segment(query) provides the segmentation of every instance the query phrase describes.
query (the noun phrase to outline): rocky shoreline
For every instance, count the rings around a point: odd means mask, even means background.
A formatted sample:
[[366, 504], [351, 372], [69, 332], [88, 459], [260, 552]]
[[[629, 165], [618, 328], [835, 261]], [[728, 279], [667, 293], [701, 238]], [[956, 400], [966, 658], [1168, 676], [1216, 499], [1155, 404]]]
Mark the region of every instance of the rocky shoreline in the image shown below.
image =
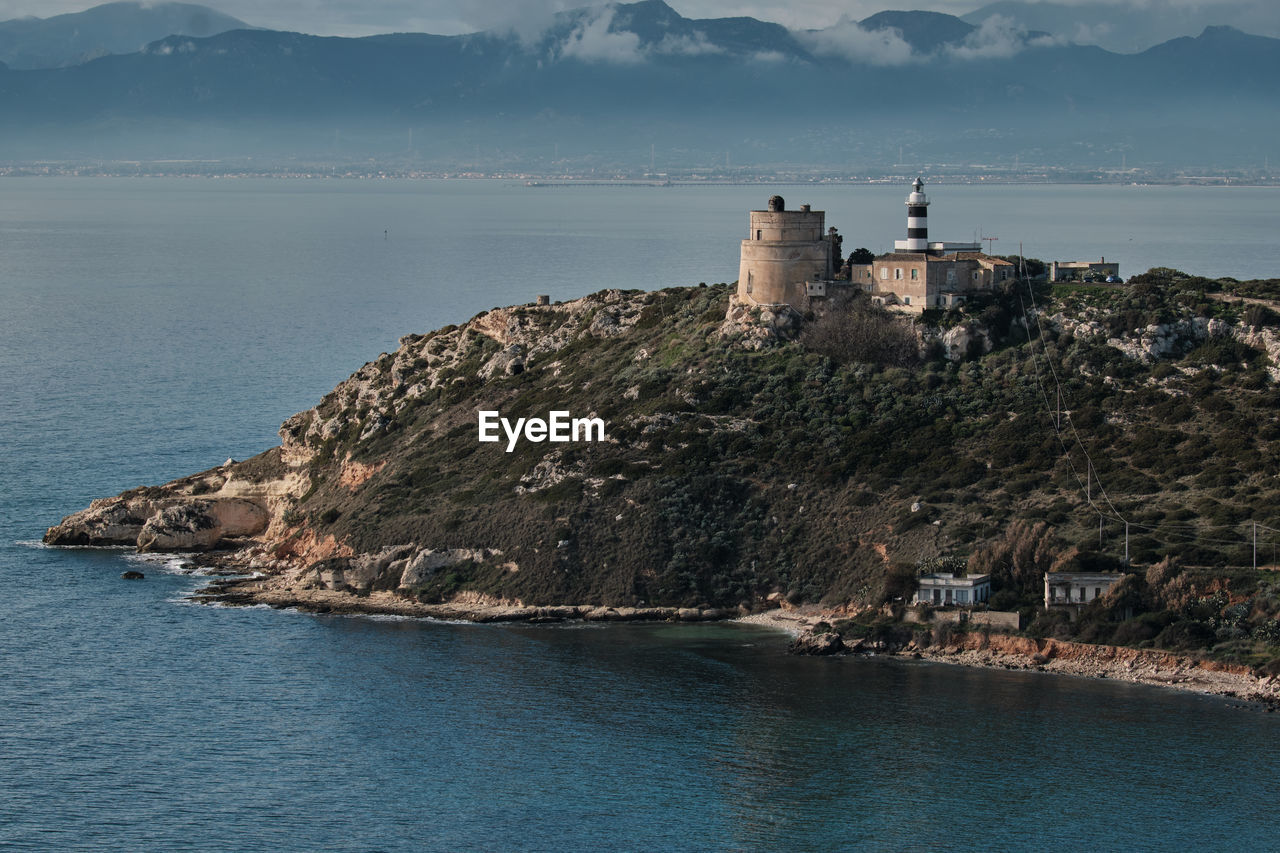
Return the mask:
[[551, 623], [571, 621], [604, 622], [700, 622], [729, 620], [741, 615], [737, 610], [662, 607], [619, 607], [588, 605], [527, 605], [521, 602], [498, 599], [476, 593], [462, 593], [443, 603], [426, 603], [383, 590], [360, 595], [326, 588], [284, 588], [263, 577], [231, 577], [217, 579], [191, 596], [197, 603], [236, 606], [264, 605], [279, 609], [291, 608], [310, 613], [344, 615], [385, 615], [478, 623]]
[[614, 607], [591, 605], [529, 605], [474, 593], [463, 593], [446, 602], [434, 604], [408, 599], [391, 591], [373, 591], [361, 596], [337, 590], [284, 588], [265, 577], [218, 578], [191, 596], [197, 603], [233, 606], [266, 606], [318, 614], [395, 616], [481, 624], [545, 624], [571, 622], [697, 622], [730, 621], [775, 629], [792, 637], [791, 653], [803, 655], [879, 654], [972, 667], [1035, 671], [1144, 684], [1245, 701], [1270, 712], [1280, 710], [1280, 677], [1257, 675], [1248, 667], [1159, 650], [1094, 645], [985, 632], [959, 633], [940, 644], [922, 645], [912, 642], [900, 647], [862, 641], [847, 643], [838, 632], [813, 630], [822, 623], [847, 614], [814, 607], [781, 607], [751, 614], [737, 610], [660, 607]]
[[978, 631], [955, 633], [943, 643], [924, 645], [913, 641], [901, 646], [858, 640], [847, 644], [838, 632], [815, 629], [823, 617], [810, 615], [802, 619], [788, 619], [778, 626], [793, 633], [792, 652], [809, 655], [886, 654], [972, 667], [1029, 670], [1166, 687], [1253, 703], [1270, 712], [1280, 710], [1280, 676], [1259, 676], [1249, 666], [1222, 662], [1164, 650], [1088, 644]]

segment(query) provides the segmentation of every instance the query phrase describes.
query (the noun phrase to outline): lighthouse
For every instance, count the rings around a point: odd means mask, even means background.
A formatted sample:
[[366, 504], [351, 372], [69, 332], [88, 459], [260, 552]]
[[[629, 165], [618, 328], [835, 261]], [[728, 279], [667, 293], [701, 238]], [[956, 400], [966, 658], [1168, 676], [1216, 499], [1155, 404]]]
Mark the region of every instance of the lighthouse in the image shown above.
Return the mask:
[[922, 190], [923, 186], [922, 181], [918, 176], [913, 185], [913, 190], [906, 199], [908, 217], [907, 222], [907, 238], [905, 248], [907, 252], [925, 252], [929, 249], [927, 227], [927, 210], [929, 202]]

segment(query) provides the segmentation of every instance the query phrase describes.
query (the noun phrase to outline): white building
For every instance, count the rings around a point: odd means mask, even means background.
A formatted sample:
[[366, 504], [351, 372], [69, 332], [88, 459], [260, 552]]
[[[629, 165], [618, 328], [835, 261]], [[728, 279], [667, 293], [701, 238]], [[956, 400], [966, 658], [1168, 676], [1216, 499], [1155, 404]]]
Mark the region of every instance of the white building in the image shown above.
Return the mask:
[[967, 606], [985, 602], [991, 597], [991, 574], [957, 576], [950, 573], [934, 573], [921, 575], [918, 580], [920, 584], [912, 603], [939, 606], [950, 606], [954, 605]]

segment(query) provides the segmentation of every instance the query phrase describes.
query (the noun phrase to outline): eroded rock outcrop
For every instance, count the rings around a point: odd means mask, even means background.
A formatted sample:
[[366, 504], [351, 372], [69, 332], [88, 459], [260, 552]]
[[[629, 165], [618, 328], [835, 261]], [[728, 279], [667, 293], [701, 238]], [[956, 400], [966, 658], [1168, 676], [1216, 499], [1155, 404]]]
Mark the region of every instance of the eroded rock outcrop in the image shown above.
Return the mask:
[[430, 580], [443, 568], [469, 562], [479, 562], [501, 556], [501, 552], [491, 549], [434, 549], [408, 544], [385, 547], [377, 552], [322, 559], [309, 566], [299, 580], [310, 588], [353, 591], [364, 594], [374, 589], [387, 589], [410, 593]]
[[147, 520], [138, 534], [136, 545], [139, 551], [173, 551], [206, 550], [216, 546], [225, 539], [253, 536], [264, 531], [268, 523], [268, 514], [264, 509], [240, 497], [214, 500], [192, 499], [165, 506]]
[[838, 633], [831, 631], [820, 633], [804, 633], [794, 639], [790, 647], [791, 654], [814, 656], [829, 656], [845, 651], [845, 647], [842, 636]]
[[725, 317], [718, 331], [720, 336], [747, 350], [761, 350], [773, 341], [793, 339], [801, 329], [801, 316], [789, 306], [761, 306], [744, 303], [735, 293], [730, 295]]
[[[133, 489], [115, 497], [95, 500], [86, 509], [68, 516], [45, 532], [44, 543], [54, 546], [131, 546], [143, 551], [199, 551], [213, 549], [229, 541], [268, 534], [274, 524], [278, 532], [285, 512], [310, 481], [305, 475], [280, 464], [278, 450], [238, 463], [233, 462], [162, 486]], [[258, 478], [250, 475], [264, 473], [269, 476]]]

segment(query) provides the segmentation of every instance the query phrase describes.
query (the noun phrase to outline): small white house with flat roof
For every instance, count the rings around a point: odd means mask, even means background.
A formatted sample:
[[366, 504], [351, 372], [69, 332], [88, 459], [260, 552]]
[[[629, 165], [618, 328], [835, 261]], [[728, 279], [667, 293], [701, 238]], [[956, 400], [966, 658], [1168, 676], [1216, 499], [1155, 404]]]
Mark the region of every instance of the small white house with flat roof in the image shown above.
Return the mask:
[[988, 601], [991, 593], [991, 574], [964, 575], [960, 576], [950, 573], [931, 573], [921, 575], [918, 579], [919, 585], [913, 603], [937, 606], [970, 606]]

